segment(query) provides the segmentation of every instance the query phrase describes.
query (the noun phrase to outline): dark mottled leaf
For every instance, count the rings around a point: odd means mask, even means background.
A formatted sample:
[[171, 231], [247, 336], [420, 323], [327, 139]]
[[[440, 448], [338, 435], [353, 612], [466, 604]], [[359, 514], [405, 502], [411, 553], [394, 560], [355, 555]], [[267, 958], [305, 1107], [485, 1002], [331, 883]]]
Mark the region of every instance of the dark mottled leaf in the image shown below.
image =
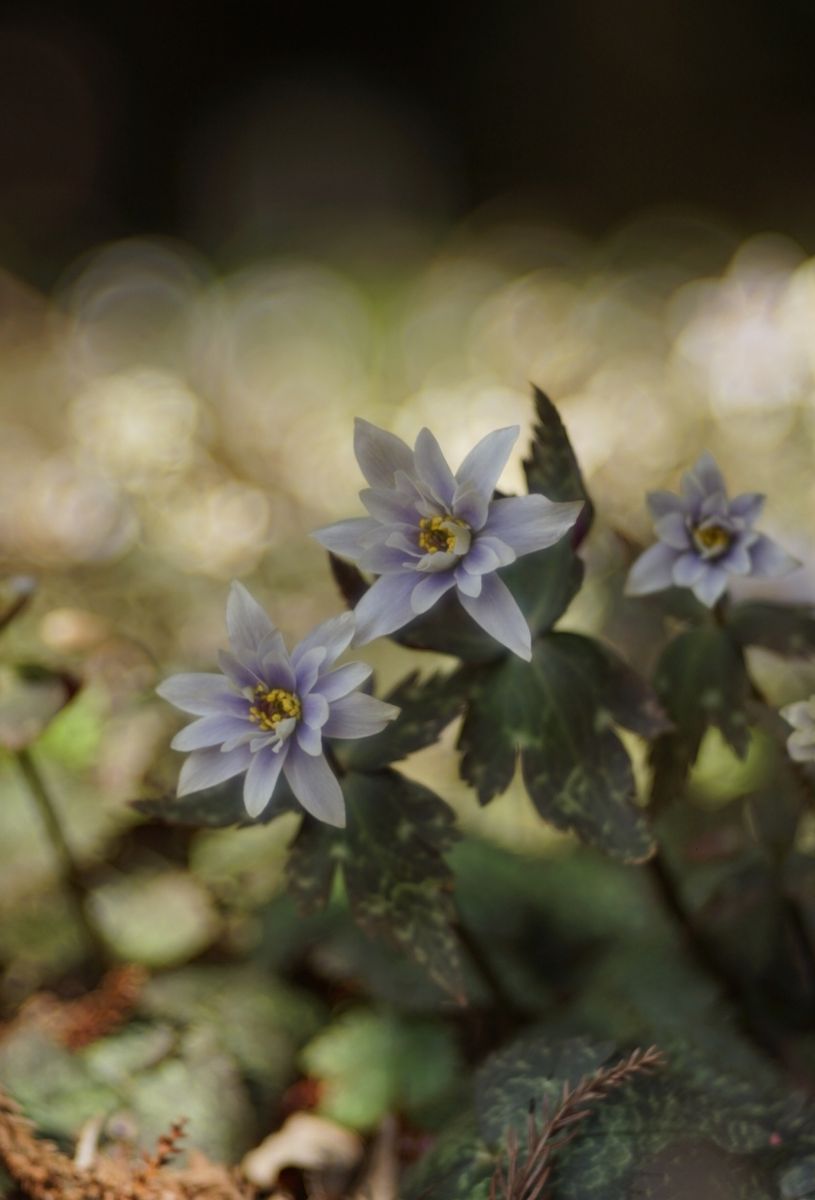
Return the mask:
[[330, 568], [336, 584], [344, 600], [349, 608], [354, 608], [370, 585], [355, 564], [337, 556], [329, 551], [328, 555]]
[[717, 727], [737, 755], [743, 757], [748, 749], [749, 733], [746, 707], [751, 690], [741, 650], [725, 628], [707, 627], [692, 630], [679, 635], [665, 649], [657, 666], [654, 679], [656, 691], [674, 727], [673, 731], [658, 738], [652, 747], [651, 762], [653, 768], [652, 803], [660, 808], [682, 793], [687, 775], [696, 759], [704, 735], [710, 727]]
[[815, 1156], [810, 1156], [790, 1167], [786, 1167], [779, 1176], [779, 1183], [781, 1200], [811, 1200], [815, 1195]]
[[742, 646], [757, 646], [787, 657], [803, 657], [815, 654], [815, 608], [800, 606], [785, 606], [764, 602], [748, 602], [734, 605], [727, 615], [727, 627], [736, 641]]
[[524, 465], [529, 491], [542, 494], [554, 501], [585, 500], [585, 505], [573, 532], [572, 539], [573, 545], [579, 545], [590, 529], [593, 518], [593, 507], [584, 484], [576, 458], [565, 428], [555, 406], [541, 389], [533, 388], [537, 419], [529, 456]]
[[20, 664], [0, 667], [0, 747], [13, 752], [24, 750], [34, 742], [58, 713], [73, 699], [80, 687], [79, 680], [67, 672], [54, 671], [35, 664]]
[[582, 585], [585, 567], [572, 546], [570, 537], [566, 536], [553, 546], [533, 554], [524, 556], [499, 573], [512, 592], [527, 620], [533, 636], [548, 632], [564, 613]]
[[458, 837], [452, 810], [430, 790], [390, 770], [367, 774], [351, 772], [341, 779], [347, 807], [347, 827], [338, 831], [307, 817], [293, 845], [287, 870], [289, 884], [299, 905], [309, 913], [323, 906], [329, 898], [336, 868], [341, 867], [352, 916], [364, 933], [384, 940], [420, 965], [435, 982], [462, 1003], [465, 995], [459, 940], [455, 931], [456, 915], [452, 897], [453, 877], [444, 855]]
[[287, 886], [301, 912], [309, 915], [324, 909], [330, 898], [336, 870], [345, 853], [344, 832], [319, 821], [307, 814], [303, 818], [299, 831], [291, 846], [286, 866]]
[[400, 708], [400, 715], [380, 733], [367, 738], [337, 744], [343, 762], [354, 770], [374, 770], [384, 767], [436, 742], [446, 726], [459, 715], [463, 708], [465, 697], [449, 676], [436, 674], [422, 681], [417, 670], [402, 680], [385, 699]]
[[351, 774], [343, 781], [349, 812], [343, 867], [351, 912], [359, 926], [370, 935], [384, 938], [419, 963], [437, 983], [463, 1003], [465, 995], [459, 942], [455, 929], [456, 915], [452, 896], [453, 875], [443, 855], [458, 837], [452, 810], [430, 790], [389, 770], [375, 774]]
[[[528, 791], [540, 814], [560, 828], [568, 829], [616, 856], [636, 862], [648, 857], [654, 845], [642, 812], [637, 808], [635, 783], [628, 754], [609, 726], [617, 662], [613, 653], [576, 634], [553, 633], [535, 643], [532, 663], [528, 664], [513, 656], [490, 668], [466, 669], [461, 676], [471, 698], [459, 741], [462, 777], [475, 787], [482, 804], [507, 788], [514, 771], [516, 755], [520, 750], [523, 777]], [[623, 706], [628, 722], [646, 727], [657, 718], [658, 708], [649, 706], [650, 696], [644, 684], [634, 705], [629, 697]], [[630, 694], [635, 686], [626, 678]]]
[[488, 634], [465, 612], [454, 590], [447, 593], [431, 610], [392, 635], [393, 639], [400, 644], [412, 649], [448, 654], [467, 662], [483, 663], [502, 658], [508, 653], [506, 648]]
[[214, 828], [266, 824], [284, 813], [302, 811], [282, 776], [278, 781], [271, 801], [260, 817], [254, 820], [248, 817], [243, 802], [243, 775], [219, 785], [180, 797], [173, 793], [131, 800], [132, 807], [149, 818], [173, 825]]
[[495, 1157], [478, 1136], [474, 1118], [469, 1112], [451, 1124], [438, 1139], [429, 1153], [425, 1154], [417, 1165], [408, 1171], [400, 1190], [401, 1200], [488, 1200], [490, 1183], [495, 1168]]
[[475, 1075], [475, 1100], [479, 1133], [486, 1143], [496, 1145], [502, 1141], [508, 1129], [513, 1128], [521, 1140], [525, 1138], [528, 1116], [531, 1105], [538, 1114], [558, 1104], [565, 1086], [574, 1087], [581, 1079], [597, 1070], [615, 1050], [611, 1043], [594, 1043], [588, 1038], [553, 1038], [540, 1029], [525, 1033], [506, 1047], [489, 1057]]

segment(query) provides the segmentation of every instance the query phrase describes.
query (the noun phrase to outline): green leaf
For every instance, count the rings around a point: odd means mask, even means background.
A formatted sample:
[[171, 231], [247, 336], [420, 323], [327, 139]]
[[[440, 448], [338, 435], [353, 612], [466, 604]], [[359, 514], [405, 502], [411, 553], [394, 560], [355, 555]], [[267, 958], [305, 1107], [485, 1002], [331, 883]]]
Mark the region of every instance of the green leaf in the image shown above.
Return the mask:
[[303, 910], [311, 913], [328, 902], [337, 865], [342, 868], [350, 909], [355, 922], [368, 936], [381, 938], [420, 965], [435, 982], [462, 1004], [466, 995], [453, 899], [453, 876], [444, 856], [458, 836], [452, 810], [430, 790], [388, 769], [370, 774], [351, 772], [341, 780], [347, 808], [347, 826], [341, 832], [306, 818], [292, 849], [287, 871], [290, 887]]
[[785, 1169], [779, 1178], [780, 1194], [782, 1200], [811, 1200], [815, 1195], [815, 1156], [811, 1156], [791, 1167]]
[[389, 770], [373, 775], [352, 774], [344, 781], [349, 813], [343, 868], [350, 907], [356, 923], [369, 935], [383, 938], [419, 963], [435, 981], [463, 1004], [465, 992], [459, 942], [455, 929], [456, 914], [452, 896], [454, 876], [443, 855], [458, 837], [452, 810], [430, 790]]
[[[459, 741], [462, 777], [475, 786], [482, 804], [507, 787], [513, 776], [516, 754], [520, 750], [523, 778], [531, 799], [543, 818], [626, 860], [641, 861], [652, 853], [653, 842], [642, 812], [635, 805], [636, 791], [632, 768], [623, 745], [607, 725], [618, 714], [639, 730], [655, 729], [663, 719], [646, 685], [637, 686], [613, 653], [583, 636], [554, 632], [534, 644], [532, 663], [527, 664], [513, 656], [494, 666], [463, 670], [462, 685], [468, 689], [470, 701]], [[621, 700], [616, 688], [619, 677], [625, 682]]]
[[693, 629], [680, 635], [667, 646], [656, 668], [655, 687], [667, 713], [677, 729], [675, 735], [687, 745], [694, 761], [704, 733], [711, 726], [717, 727], [736, 754], [742, 757], [746, 752], [749, 735], [747, 725], [746, 704], [749, 694], [749, 684], [741, 651], [726, 630], [718, 628]]
[[529, 456], [523, 463], [530, 493], [542, 493], [552, 501], [585, 500], [585, 507], [579, 518], [572, 538], [573, 544], [578, 545], [587, 534], [593, 521], [593, 507], [587, 491], [568, 435], [555, 406], [541, 389], [533, 387], [537, 419]]
[[674, 727], [673, 731], [657, 739], [652, 748], [651, 763], [653, 768], [652, 803], [661, 807], [682, 793], [687, 775], [697, 758], [703, 737], [709, 728], [716, 727], [737, 755], [744, 758], [749, 744], [749, 728], [746, 708], [750, 692], [742, 651], [725, 628], [696, 628], [679, 635], [667, 646], [660, 659], [655, 672], [655, 689]]
[[815, 609], [802, 606], [785, 606], [764, 602], [748, 602], [735, 605], [729, 610], [726, 619], [727, 627], [737, 642], [743, 646], [758, 646], [783, 656], [794, 657], [805, 657], [815, 654]]
[[490, 1182], [495, 1166], [495, 1157], [478, 1136], [474, 1116], [468, 1112], [450, 1124], [435, 1142], [431, 1150], [412, 1168], [408, 1170], [399, 1192], [404, 1200], [488, 1200], [490, 1193]]
[[446, 726], [459, 715], [463, 708], [465, 699], [460, 690], [451, 685], [451, 677], [437, 674], [421, 681], [419, 672], [415, 671], [408, 676], [386, 697], [387, 701], [399, 707], [401, 714], [380, 733], [366, 738], [336, 744], [343, 761], [353, 770], [369, 771], [382, 768], [436, 742]]
[[243, 799], [244, 776], [240, 775], [217, 786], [181, 796], [169, 793], [160, 796], [139, 798], [131, 801], [131, 806], [148, 818], [169, 824], [197, 828], [223, 828], [235, 826], [265, 825], [284, 813], [302, 811], [283, 777], [278, 780], [271, 802], [258, 818], [250, 819], [246, 812]]
[[457, 1088], [461, 1065], [452, 1032], [438, 1022], [364, 1010], [348, 1011], [310, 1042], [302, 1053], [302, 1063], [307, 1072], [321, 1082], [319, 1110], [328, 1117], [356, 1129], [365, 1131], [374, 1128], [388, 1112], [401, 1111], [415, 1119]]
[[611, 1043], [594, 1043], [587, 1038], [553, 1039], [540, 1029], [525, 1033], [509, 1045], [488, 1058], [478, 1071], [475, 1080], [475, 1100], [480, 1136], [489, 1144], [502, 1143], [509, 1128], [513, 1129], [524, 1143], [530, 1106], [539, 1114], [557, 1105], [566, 1086], [573, 1088], [581, 1079], [597, 1070], [615, 1050]]
[[301, 912], [306, 915], [311, 915], [324, 909], [330, 900], [336, 870], [345, 853], [345, 837], [344, 833], [306, 814], [303, 819], [290, 851], [286, 866], [287, 886]]
[[510, 566], [498, 572], [513, 594], [526, 618], [533, 636], [548, 632], [565, 612], [582, 585], [584, 573], [583, 561], [577, 556], [568, 535], [554, 545], [538, 552], [520, 558]]

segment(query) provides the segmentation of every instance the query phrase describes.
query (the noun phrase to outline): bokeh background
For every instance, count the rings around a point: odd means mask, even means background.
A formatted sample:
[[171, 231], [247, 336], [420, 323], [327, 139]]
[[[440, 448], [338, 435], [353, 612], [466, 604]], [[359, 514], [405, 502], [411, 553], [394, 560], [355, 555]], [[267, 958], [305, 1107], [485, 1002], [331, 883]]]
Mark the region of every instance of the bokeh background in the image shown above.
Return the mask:
[[[803, 0], [644, 0], [413, 5], [403, 10], [284, 4], [212, 8], [148, 0], [137, 5], [4, 4], [0, 20], [0, 571], [38, 577], [39, 595], [5, 640], [4, 654], [77, 670], [87, 686], [46, 733], [39, 747], [81, 853], [105, 855], [131, 816], [128, 799], [171, 782], [179, 760], [165, 749], [176, 719], [151, 693], [162, 672], [209, 667], [221, 642], [227, 581], [246, 580], [292, 640], [338, 607], [322, 551], [307, 536], [312, 527], [357, 512], [360, 481], [351, 446], [352, 417], [360, 414], [409, 438], [428, 423], [455, 463], [480, 435], [503, 423], [531, 428], [530, 380], [556, 399], [571, 434], [601, 517], [588, 549], [589, 581], [566, 622], [625, 641], [640, 618], [620, 610], [620, 582], [637, 546], [650, 536], [641, 494], [676, 480], [705, 446], [718, 456], [735, 490], [765, 490], [770, 498], [763, 527], [805, 562], [787, 581], [743, 584], [741, 591], [811, 601], [815, 595], [815, 163], [815, 9]], [[187, 957], [215, 936], [218, 887], [274, 890], [289, 825], [282, 830], [199, 836], [190, 876], [141, 857], [137, 879], [123, 867], [100, 900], [100, 920], [125, 923], [148, 878], [178, 937], [140, 954], [151, 963]], [[24, 992], [45, 962], [72, 951], [58, 896], [42, 900], [54, 867], [11, 759], [2, 769], [0, 946]], [[453, 778], [453, 760], [443, 747], [410, 767], [458, 802], [463, 822], [518, 846], [542, 831], [526, 800], [515, 793], [481, 814]], [[815, 685], [802, 665], [779, 675], [764, 664], [775, 699], [797, 698]], [[370, 650], [385, 684], [410, 662], [408, 653], [386, 645]], [[502, 483], [521, 486], [520, 453]], [[117, 925], [122, 955], [139, 956]]]

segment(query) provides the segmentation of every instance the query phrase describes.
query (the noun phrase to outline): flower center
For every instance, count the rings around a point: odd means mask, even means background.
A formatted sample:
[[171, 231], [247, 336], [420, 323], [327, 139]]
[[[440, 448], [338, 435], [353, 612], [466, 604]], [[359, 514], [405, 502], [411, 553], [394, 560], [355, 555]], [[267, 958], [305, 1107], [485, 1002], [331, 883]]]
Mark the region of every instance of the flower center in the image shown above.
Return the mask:
[[420, 518], [418, 547], [429, 554], [444, 553], [452, 553], [465, 554], [469, 546], [469, 527], [460, 519], [450, 516], [434, 516]]
[[263, 730], [272, 731], [284, 720], [290, 719], [299, 720], [302, 711], [300, 700], [296, 694], [279, 688], [268, 689], [260, 683], [254, 690], [254, 701], [249, 710], [249, 718]]
[[695, 545], [704, 558], [716, 558], [726, 552], [732, 542], [732, 532], [715, 523], [711, 523], [694, 527], [692, 533]]

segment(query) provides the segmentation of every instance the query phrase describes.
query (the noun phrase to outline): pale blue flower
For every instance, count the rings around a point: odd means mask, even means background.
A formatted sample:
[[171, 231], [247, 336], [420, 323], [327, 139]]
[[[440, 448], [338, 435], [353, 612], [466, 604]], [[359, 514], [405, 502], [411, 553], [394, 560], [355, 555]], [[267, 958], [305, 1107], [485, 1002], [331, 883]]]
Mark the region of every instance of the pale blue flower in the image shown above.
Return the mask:
[[726, 591], [729, 576], [782, 576], [800, 564], [772, 539], [751, 528], [762, 510], [765, 497], [756, 493], [746, 493], [729, 500], [723, 476], [711, 454], [705, 451], [681, 482], [681, 496], [661, 490], [649, 493], [647, 500], [659, 541], [637, 559], [628, 576], [626, 592], [631, 595], [646, 594], [674, 586], [690, 588], [703, 604], [712, 608]]
[[360, 738], [380, 732], [398, 713], [398, 708], [357, 690], [371, 674], [371, 667], [361, 663], [333, 666], [340, 654], [350, 645], [354, 632], [354, 617], [350, 612], [323, 622], [288, 655], [280, 633], [242, 584], [232, 583], [225, 616], [232, 651], [219, 653], [222, 674], [181, 674], [170, 677], [156, 689], [164, 699], [199, 718], [179, 732], [171, 743], [174, 749], [189, 752], [178, 781], [179, 796], [217, 785], [245, 772], [243, 796], [247, 814], [256, 818], [269, 804], [281, 772], [302, 807], [318, 819], [341, 827], [345, 822], [342, 790], [323, 753], [323, 737]]
[[780, 710], [781, 716], [793, 729], [787, 740], [787, 747], [790, 757], [797, 762], [815, 762], [815, 694], [807, 700], [793, 703]]
[[446, 593], [455, 588], [462, 607], [490, 635], [525, 660], [531, 659], [531, 637], [528, 624], [509, 589], [496, 572], [521, 556], [552, 546], [574, 525], [583, 502], [553, 503], [540, 494], [493, 499], [494, 489], [520, 431], [518, 426], [502, 428], [486, 436], [470, 451], [454, 475], [431, 431], [422, 428], [413, 451], [399, 438], [359, 418], [355, 426], [355, 454], [369, 486], [359, 494], [370, 516], [342, 521], [319, 530], [313, 535], [326, 549], [354, 561], [363, 570], [380, 576], [362, 597], [355, 611], [357, 624], [356, 645], [396, 631], [432, 607]]

